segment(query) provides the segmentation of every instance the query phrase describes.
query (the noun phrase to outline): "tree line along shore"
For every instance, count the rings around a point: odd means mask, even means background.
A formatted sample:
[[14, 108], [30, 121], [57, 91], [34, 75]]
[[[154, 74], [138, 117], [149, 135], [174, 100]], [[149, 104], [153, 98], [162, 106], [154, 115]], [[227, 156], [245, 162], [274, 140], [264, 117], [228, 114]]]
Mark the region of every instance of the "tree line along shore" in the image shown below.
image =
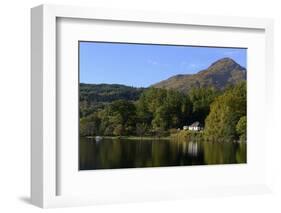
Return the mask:
[[[167, 139], [194, 140], [218, 142], [239, 141], [243, 142], [246, 141], [246, 128], [247, 124], [246, 113], [246, 81], [244, 80], [235, 85], [231, 85], [223, 89], [216, 89], [212, 87], [198, 88], [194, 88], [187, 93], [180, 92], [175, 90], [151, 87], [146, 89], [143, 88], [135, 92], [126, 91], [125, 96], [116, 99], [112, 101], [103, 100], [91, 102], [88, 97], [80, 97], [80, 119], [79, 132], [81, 137], [90, 137], [101, 136], [105, 138], [120, 138], [134, 140]], [[202, 127], [200, 131], [183, 130], [184, 126], [189, 126], [195, 122], [199, 122]]]

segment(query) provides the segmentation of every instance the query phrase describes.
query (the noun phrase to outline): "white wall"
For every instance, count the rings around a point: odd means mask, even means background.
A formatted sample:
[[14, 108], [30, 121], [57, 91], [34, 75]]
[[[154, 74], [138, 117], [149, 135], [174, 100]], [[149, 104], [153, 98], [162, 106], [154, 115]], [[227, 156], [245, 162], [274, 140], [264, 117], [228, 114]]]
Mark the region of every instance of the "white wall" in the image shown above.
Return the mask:
[[[30, 169], [29, 163], [30, 163], [29, 151], [30, 141], [30, 114], [29, 110], [30, 104], [30, 62], [30, 43], [29, 39], [30, 33], [30, 18], [29, 9], [34, 6], [44, 3], [69, 4], [75, 5], [79, 1], [69, 0], [43, 1], [33, 0], [7, 0], [1, 2], [0, 11], [0, 24], [1, 28], [0, 37], [0, 61], [1, 65], [0, 90], [1, 97], [0, 114], [0, 121], [1, 127], [0, 131], [1, 139], [0, 157], [1, 161], [0, 190], [0, 212], [7, 212], [17, 211], [26, 212], [37, 212], [39, 209], [28, 204]], [[281, 64], [279, 59], [281, 56], [281, 17], [279, 1], [267, 0], [256, 1], [236, 0], [229, 1], [223, 0], [213, 0], [209, 1], [197, 0], [190, 1], [186, 0], [172, 0], [168, 1], [160, 0], [100, 0], [80, 0], [79, 5], [88, 6], [86, 5], [130, 9], [136, 9], [162, 11], [183, 12], [195, 14], [208, 14], [261, 17], [270, 17], [275, 19], [275, 68], [276, 76], [275, 80], [276, 86], [275, 94], [276, 99], [275, 108], [281, 110], [281, 88]], [[86, 212], [169, 212], [183, 211], [210, 212], [239, 212], [237, 211], [249, 212], [280, 212], [281, 188], [279, 183], [281, 179], [280, 171], [280, 167], [277, 163], [272, 166], [279, 169], [275, 172], [276, 187], [275, 185], [275, 193], [271, 195], [223, 198], [200, 199], [196, 199], [184, 201], [163, 202], [140, 204], [115, 205], [67, 209], [71, 212], [81, 211]], [[276, 136], [280, 127], [280, 112], [276, 110], [274, 123], [271, 125], [276, 126]], [[281, 140], [276, 141], [278, 148], [274, 156], [275, 162], [281, 161], [277, 155], [281, 150]], [[63, 211], [62, 209], [58, 209], [51, 212], [58, 212]]]

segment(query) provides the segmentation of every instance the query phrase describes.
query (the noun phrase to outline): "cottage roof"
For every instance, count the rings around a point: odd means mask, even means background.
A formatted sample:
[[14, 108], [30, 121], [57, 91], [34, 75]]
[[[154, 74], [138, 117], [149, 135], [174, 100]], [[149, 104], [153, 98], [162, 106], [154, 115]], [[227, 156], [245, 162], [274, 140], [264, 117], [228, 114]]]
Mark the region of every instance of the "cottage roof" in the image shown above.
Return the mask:
[[191, 127], [199, 127], [200, 125], [201, 124], [197, 121], [195, 122], [194, 123], [189, 126]]

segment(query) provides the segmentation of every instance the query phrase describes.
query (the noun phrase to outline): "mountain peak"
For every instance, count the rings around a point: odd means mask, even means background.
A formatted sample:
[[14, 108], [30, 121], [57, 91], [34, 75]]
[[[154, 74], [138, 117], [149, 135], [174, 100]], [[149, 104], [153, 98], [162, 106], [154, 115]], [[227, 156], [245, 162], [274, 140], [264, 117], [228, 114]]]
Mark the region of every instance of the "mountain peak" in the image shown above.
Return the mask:
[[238, 64], [232, 59], [227, 57], [218, 60], [211, 64], [207, 69], [199, 71], [198, 73], [190, 75], [179, 75], [173, 76], [166, 80], [160, 82], [156, 84], [152, 85], [153, 87], [170, 89], [175, 89], [184, 92], [188, 92], [191, 88], [206, 87], [213, 87], [219, 89], [224, 89], [227, 85], [234, 84], [238, 83], [239, 81], [246, 80], [246, 69]]
[[223, 72], [227, 71], [230, 72], [234, 70], [238, 70], [245, 71], [247, 70], [232, 59], [227, 57], [225, 58], [223, 58], [216, 61], [209, 66], [207, 70], [208, 70], [212, 72]]
[[220, 59], [216, 61], [209, 66], [209, 68], [216, 66], [230, 66], [237, 65], [241, 66], [238, 64], [232, 59], [228, 57], [226, 57], [221, 59]]

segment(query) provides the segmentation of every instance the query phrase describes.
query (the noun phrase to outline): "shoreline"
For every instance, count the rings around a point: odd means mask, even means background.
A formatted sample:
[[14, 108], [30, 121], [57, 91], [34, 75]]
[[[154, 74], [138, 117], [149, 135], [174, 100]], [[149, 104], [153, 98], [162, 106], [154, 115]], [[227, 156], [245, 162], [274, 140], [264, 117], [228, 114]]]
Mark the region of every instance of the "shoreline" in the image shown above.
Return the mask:
[[[142, 137], [136, 136], [99, 136], [100, 137], [103, 139], [117, 140], [120, 139], [134, 141], [141, 141], [152, 140], [156, 141], [165, 140], [174, 140], [174, 138], [170, 136], [164, 137], [158, 137], [146, 136]], [[239, 143], [237, 144], [243, 143], [247, 143], [247, 141], [232, 141], [216, 142], [206, 141], [202, 140], [201, 142], [208, 143]], [[81, 136], [79, 137], [84, 137], [90, 139], [95, 139], [97, 136]], [[188, 142], [186, 141], [184, 140], [184, 142]], [[175, 141], [177, 141], [176, 139]]]
[[[167, 136], [169, 137], [157, 137], [145, 136], [141, 137], [137, 136], [99, 136], [103, 139], [117, 139], [134, 140], [171, 140], [171, 137]], [[96, 136], [86, 136], [86, 137], [91, 139], [95, 139]]]

